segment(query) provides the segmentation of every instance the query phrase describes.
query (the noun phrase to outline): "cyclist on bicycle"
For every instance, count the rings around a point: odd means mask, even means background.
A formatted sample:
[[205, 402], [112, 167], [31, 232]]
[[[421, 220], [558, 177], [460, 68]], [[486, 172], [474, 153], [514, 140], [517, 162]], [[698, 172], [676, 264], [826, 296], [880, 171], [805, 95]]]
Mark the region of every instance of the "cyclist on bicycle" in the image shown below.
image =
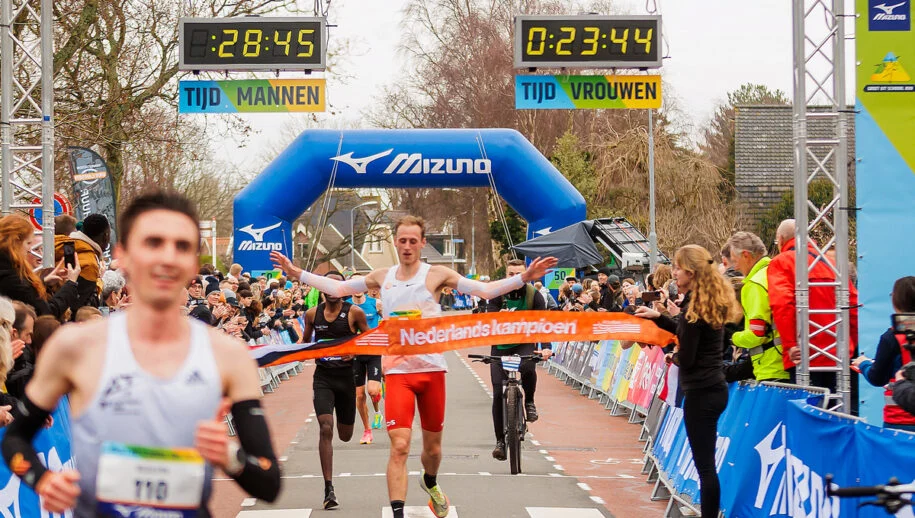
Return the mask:
[[[507, 378], [501, 363], [491, 363], [490, 367], [493, 392], [492, 413], [496, 444], [492, 454], [496, 460], [504, 461], [507, 459], [504, 433], [503, 414], [503, 384]], [[543, 297], [531, 283], [525, 283], [522, 287], [488, 302], [490, 311], [495, 311], [498, 307], [502, 311], [547, 310], [546, 303]], [[527, 422], [534, 422], [539, 418], [534, 401], [537, 378], [536, 365], [533, 361], [523, 360], [520, 370], [522, 387], [525, 395], [525, 409]], [[534, 342], [525, 344], [511, 344], [492, 346], [490, 354], [494, 356], [525, 355], [533, 354], [537, 346]], [[511, 277], [522, 274], [526, 270], [525, 261], [518, 259], [512, 259], [506, 265], [506, 276]], [[546, 361], [552, 354], [551, 343], [544, 343], [541, 354]]]

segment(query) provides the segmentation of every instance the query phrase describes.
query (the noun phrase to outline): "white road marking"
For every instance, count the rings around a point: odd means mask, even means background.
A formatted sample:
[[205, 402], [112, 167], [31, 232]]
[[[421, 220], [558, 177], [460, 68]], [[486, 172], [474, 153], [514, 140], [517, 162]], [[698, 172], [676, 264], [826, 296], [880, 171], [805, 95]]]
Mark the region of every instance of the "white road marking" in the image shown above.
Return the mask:
[[[456, 477], [479, 477], [484, 476], [514, 478], [521, 476], [533, 478], [574, 478], [579, 479], [602, 480], [633, 479], [637, 477], [625, 474], [620, 474], [608, 476], [588, 475], [584, 475], [574, 476], [555, 472], [539, 474], [524, 473], [513, 475], [507, 473], [501, 474], [494, 474], [490, 472], [476, 472], [472, 473], [441, 473], [444, 475]], [[322, 478], [321, 474], [299, 474], [297, 475], [286, 475], [280, 478], [290, 480]], [[385, 477], [386, 473], [367, 473], [363, 474], [350, 474], [348, 478], [360, 478]], [[216, 482], [233, 482], [233, 479], [225, 477], [220, 477], [211, 479]], [[414, 476], [419, 474], [419, 472], [411, 472]]]
[[310, 518], [313, 509], [273, 509], [271, 510], [261, 510], [243, 511], [237, 514], [236, 518]]
[[311, 418], [307, 418], [305, 421], [305, 423], [310, 423], [314, 420]]
[[242, 501], [241, 506], [244, 507], [250, 507], [256, 504], [256, 498], [246, 498]]
[[605, 505], [605, 502], [601, 497], [597, 496], [590, 496], [591, 500], [599, 504], [604, 505]]
[[592, 490], [590, 486], [588, 484], [584, 483], [580, 483], [576, 484], [583, 490], [586, 491], [590, 491]]
[[560, 471], [564, 471], [564, 469], [561, 465], [555, 464], [554, 463], [553, 467], [555, 470]]
[[532, 439], [531, 441], [530, 441], [532, 445], [536, 446], [540, 446], [541, 445], [540, 442]]
[[554, 457], [550, 456], [545, 456], [545, 460], [550, 461], [548, 462], [553, 462], [555, 461]]
[[[404, 509], [404, 514], [405, 518], [435, 518], [435, 516], [429, 508], [428, 506], [406, 506]], [[382, 518], [393, 518], [393, 513], [390, 506], [382, 507]], [[455, 506], [451, 506], [448, 515], [449, 518], [458, 518], [458, 514]]]
[[535, 507], [527, 507], [526, 510], [531, 518], [604, 518], [604, 516], [599, 510], [591, 508], [585, 508]]
[[548, 450], [542, 449], [538, 451], [540, 452], [539, 453], [546, 455], [549, 453]]
[[282, 456], [281, 458], [280, 456], [278, 460], [281, 462], [285, 462], [289, 459], [288, 458], [287, 456]]
[[351, 475], [351, 473], [347, 472], [343, 472], [345, 473], [341, 473], [337, 476], [342, 477], [350, 477]]

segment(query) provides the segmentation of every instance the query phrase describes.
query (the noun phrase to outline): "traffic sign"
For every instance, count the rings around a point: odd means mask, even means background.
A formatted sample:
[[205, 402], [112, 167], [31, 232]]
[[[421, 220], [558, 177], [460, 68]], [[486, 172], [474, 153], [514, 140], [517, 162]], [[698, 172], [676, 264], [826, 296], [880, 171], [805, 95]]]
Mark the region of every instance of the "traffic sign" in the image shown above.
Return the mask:
[[[62, 214], [72, 214], [72, 206], [67, 198], [63, 195], [59, 193], [54, 193], [54, 217], [58, 216]], [[40, 208], [34, 208], [29, 210], [29, 218], [33, 226], [39, 231], [43, 229], [43, 227], [41, 223], [43, 218], [43, 210]], [[32, 200], [32, 204], [41, 204], [41, 199], [37, 197]]]

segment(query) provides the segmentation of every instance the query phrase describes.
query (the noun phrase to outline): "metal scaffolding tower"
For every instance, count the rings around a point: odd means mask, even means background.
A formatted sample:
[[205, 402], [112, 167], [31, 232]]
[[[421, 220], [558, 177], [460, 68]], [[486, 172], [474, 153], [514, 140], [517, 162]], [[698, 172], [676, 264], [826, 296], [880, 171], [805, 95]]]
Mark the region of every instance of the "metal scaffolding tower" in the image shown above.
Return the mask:
[[[795, 172], [796, 264], [797, 336], [803, 359], [797, 370], [798, 383], [805, 386], [811, 383], [811, 373], [828, 372], [836, 374], [836, 392], [831, 408], [846, 412], [851, 410], [849, 363], [849, 303], [848, 214], [847, 141], [845, 71], [845, 25], [844, 0], [793, 0], [794, 47], [794, 118]], [[833, 197], [824, 207], [818, 207], [808, 200], [808, 187], [813, 182], [824, 179], [833, 185]], [[835, 307], [811, 309], [809, 303], [810, 288], [835, 289]], [[818, 262], [828, 265], [835, 273], [835, 282], [810, 282], [808, 273]], [[824, 243], [815, 243], [808, 237], [816, 230], [824, 230], [833, 236]], [[811, 136], [808, 132], [813, 120], [828, 128], [828, 135]], [[815, 358], [829, 358], [836, 364], [831, 367], [810, 367], [810, 361]], [[810, 339], [819, 335], [829, 336], [831, 345], [820, 348], [810, 343]], [[810, 316], [816, 314], [830, 315], [829, 324], [821, 325], [811, 321]], [[815, 248], [815, 257], [809, 269], [799, 266], [808, 264], [808, 242]], [[836, 265], [827, 261], [824, 253], [835, 246]], [[811, 110], [814, 105], [825, 106], [825, 110]]]
[[54, 170], [53, 80], [53, 41], [52, 0], [0, 0], [0, 174], [0, 208], [4, 217], [15, 210], [42, 209], [43, 242], [44, 246], [43, 261], [45, 267], [53, 266]]

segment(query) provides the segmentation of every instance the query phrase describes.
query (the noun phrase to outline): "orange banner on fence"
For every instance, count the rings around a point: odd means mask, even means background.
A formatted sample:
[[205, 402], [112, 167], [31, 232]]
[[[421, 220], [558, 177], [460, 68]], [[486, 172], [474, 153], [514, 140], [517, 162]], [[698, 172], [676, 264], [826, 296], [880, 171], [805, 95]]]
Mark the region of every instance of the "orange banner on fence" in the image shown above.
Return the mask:
[[654, 322], [622, 313], [590, 312], [524, 311], [471, 314], [415, 319], [397, 318], [386, 320], [377, 328], [340, 344], [301, 344], [301, 349], [285, 346], [280, 350], [271, 350], [271, 346], [264, 346], [256, 356], [270, 361], [261, 365], [273, 365], [329, 356], [356, 355], [407, 355], [436, 353], [473, 347], [521, 343], [596, 340], [627, 340], [647, 344], [665, 346], [677, 341], [674, 335], [657, 327]]

